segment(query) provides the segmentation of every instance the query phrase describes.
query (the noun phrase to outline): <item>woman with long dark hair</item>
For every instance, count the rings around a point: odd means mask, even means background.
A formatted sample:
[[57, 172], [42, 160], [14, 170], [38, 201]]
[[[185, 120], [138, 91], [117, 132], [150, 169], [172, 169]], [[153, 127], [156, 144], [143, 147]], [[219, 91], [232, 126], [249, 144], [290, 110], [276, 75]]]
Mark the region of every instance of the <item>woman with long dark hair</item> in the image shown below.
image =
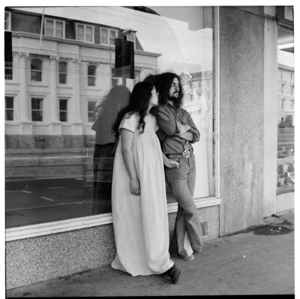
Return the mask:
[[168, 274], [173, 284], [177, 282], [180, 274], [179, 270], [171, 259], [168, 251], [169, 243], [169, 236], [165, 181], [163, 165], [166, 161], [162, 154], [159, 141], [156, 135], [157, 126], [155, 117], [151, 113], [151, 109], [159, 104], [155, 86], [149, 82], [141, 82], [136, 84], [132, 92], [128, 105], [120, 111], [113, 127], [115, 134], [119, 141], [116, 151], [114, 164], [112, 186], [112, 214], [117, 253], [112, 265], [113, 268], [127, 272], [133, 276], [156, 274]]

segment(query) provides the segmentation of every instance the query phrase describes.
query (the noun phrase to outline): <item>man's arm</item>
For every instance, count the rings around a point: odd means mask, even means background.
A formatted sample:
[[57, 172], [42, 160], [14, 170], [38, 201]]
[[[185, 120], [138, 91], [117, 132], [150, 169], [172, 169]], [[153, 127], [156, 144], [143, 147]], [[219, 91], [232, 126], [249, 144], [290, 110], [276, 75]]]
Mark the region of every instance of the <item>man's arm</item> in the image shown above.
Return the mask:
[[188, 113], [187, 120], [187, 121], [191, 128], [188, 132], [192, 134], [193, 136], [193, 140], [192, 138], [191, 143], [194, 143], [199, 141], [200, 139], [200, 133], [191, 117], [189, 113], [186, 111], [187, 115]]
[[180, 133], [182, 130], [182, 126], [180, 122], [173, 119], [171, 117], [168, 113], [160, 109], [156, 112], [155, 116], [156, 116], [157, 123], [159, 127], [166, 135], [171, 136], [176, 134], [180, 134]]

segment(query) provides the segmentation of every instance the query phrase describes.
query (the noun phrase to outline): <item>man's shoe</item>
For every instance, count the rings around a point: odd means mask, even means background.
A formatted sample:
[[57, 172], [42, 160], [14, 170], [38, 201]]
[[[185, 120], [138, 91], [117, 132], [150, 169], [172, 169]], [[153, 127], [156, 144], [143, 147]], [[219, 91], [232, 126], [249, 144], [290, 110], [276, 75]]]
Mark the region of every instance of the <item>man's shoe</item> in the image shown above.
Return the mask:
[[193, 261], [194, 259], [194, 255], [192, 254], [188, 256], [185, 256], [177, 254], [169, 254], [173, 257], [177, 257], [175, 258], [183, 259], [187, 261]]
[[180, 275], [180, 271], [175, 264], [170, 268], [170, 269], [165, 272], [165, 274], [167, 274], [170, 278], [173, 284], [176, 284], [178, 280]]

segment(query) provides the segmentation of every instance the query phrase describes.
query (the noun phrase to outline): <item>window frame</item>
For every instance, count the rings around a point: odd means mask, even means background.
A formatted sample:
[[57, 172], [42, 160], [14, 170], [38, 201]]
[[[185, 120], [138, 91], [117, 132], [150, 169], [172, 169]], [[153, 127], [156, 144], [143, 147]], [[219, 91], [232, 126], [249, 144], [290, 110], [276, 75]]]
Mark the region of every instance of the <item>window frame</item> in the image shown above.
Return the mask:
[[[214, 76], [213, 90], [214, 94], [213, 103], [214, 107], [213, 112], [215, 132], [214, 133], [215, 146], [214, 151], [214, 161], [213, 159], [215, 174], [215, 196], [208, 198], [194, 199], [194, 202], [197, 208], [201, 208], [219, 206], [222, 204], [222, 200], [220, 196], [220, 138], [219, 134], [220, 130], [220, 71], [219, 34], [219, 6], [213, 6], [213, 29], [214, 35], [213, 42], [214, 68], [213, 66]], [[82, 229], [112, 224], [112, 213], [105, 213], [107, 214], [94, 215], [50, 222], [48, 223], [37, 224], [20, 227], [9, 228], [5, 230], [5, 242], [43, 236], [59, 233], [62, 233], [78, 229]], [[167, 205], [167, 213], [175, 213], [178, 209], [178, 203], [171, 203]]]
[[[61, 85], [65, 86], [68, 85], [68, 62], [66, 61], [60, 60], [58, 63], [58, 84]], [[60, 69], [60, 64], [65, 64], [66, 66], [66, 70], [65, 72], [61, 72]], [[60, 81], [60, 77], [61, 75], [65, 75], [65, 83], [61, 83]]]
[[[97, 85], [97, 70], [98, 66], [94, 64], [88, 64], [87, 67], [87, 86], [90, 87], [96, 87]], [[89, 69], [92, 68], [94, 69], [94, 75], [90, 75], [89, 73]], [[90, 79], [93, 79], [94, 85], [90, 85], [89, 83]]]
[[[44, 122], [44, 98], [42, 97], [35, 96], [31, 96], [31, 121], [34, 123], [40, 123]], [[33, 99], [37, 99], [42, 101], [39, 102], [43, 104], [42, 105], [41, 109], [33, 109]], [[42, 112], [42, 120], [33, 120], [33, 112]]]
[[[7, 22], [5, 18], [4, 19], [4, 30], [7, 31], [11, 31], [11, 12], [7, 11], [5, 11], [5, 14], [8, 14], [9, 17]], [[8, 28], [7, 30], [6, 25], [8, 22]]]
[[[44, 35], [47, 36], [59, 38], [65, 39], [65, 22], [64, 20], [60, 20], [51, 18], [45, 18], [44, 23]], [[47, 26], [46, 27], [47, 21], [53, 21], [54, 23], [53, 31], [53, 35], [50, 35], [46, 34]], [[62, 31], [63, 35], [62, 37], [58, 36], [56, 36], [57, 26], [56, 22], [61, 22], [63, 24], [63, 28]]]
[[[16, 121], [15, 120], [15, 97], [13, 96], [5, 95], [5, 121], [12, 122]], [[7, 108], [6, 105], [6, 98], [11, 98], [12, 100], [12, 108]], [[12, 117], [13, 115], [12, 119], [6, 119], [6, 112], [8, 111], [12, 111]]]
[[[87, 24], [80, 23], [76, 23], [76, 39], [77, 41], [81, 41], [85, 43], [88, 43], [93, 44], [95, 41], [94, 34], [95, 30], [95, 26]], [[92, 29], [92, 41], [87, 41], [86, 38], [86, 27], [91, 27]], [[78, 38], [78, 26], [83, 26], [84, 30], [83, 35], [84, 39], [83, 40], [79, 39]]]
[[[96, 116], [96, 108], [95, 110], [98, 101], [97, 99], [89, 98], [87, 100], [87, 123], [91, 124], [95, 122]], [[94, 107], [93, 111], [89, 110], [89, 103], [90, 103], [92, 102], [94, 103]], [[89, 119], [89, 114], [90, 114], [93, 113], [93, 119], [91, 122]]]
[[[44, 63], [43, 59], [35, 57], [32, 57], [30, 60], [30, 82], [33, 83], [43, 83], [43, 61]], [[32, 61], [34, 61], [35, 60], [40, 61], [41, 63], [41, 70], [33, 70], [32, 67]], [[38, 72], [36, 73], [40, 72], [41, 76], [41, 80], [39, 81], [32, 80], [32, 73], [34, 72]]]
[[[68, 123], [69, 121], [69, 112], [68, 114], [69, 106], [69, 99], [67, 98], [59, 97], [59, 120], [63, 123]], [[65, 101], [66, 103], [66, 110], [61, 110], [61, 109], [60, 105], [61, 101]], [[66, 113], [66, 119], [65, 121], [61, 120], [61, 113]]]
[[[116, 29], [105, 27], [100, 27], [100, 45], [104, 45], [112, 47], [115, 47], [115, 44], [111, 43], [111, 41], [113, 38], [111, 38], [111, 32], [115, 32], [115, 36], [114, 38], [117, 38], [118, 36], [118, 30]], [[107, 38], [107, 43], [103, 43], [101, 40], [102, 34], [101, 35], [102, 30], [106, 30], [108, 31]]]
[[[11, 66], [7, 66], [7, 63], [10, 63], [6, 61], [5, 62], [5, 80], [9, 81], [13, 81], [14, 79], [14, 71], [13, 66], [13, 62], [12, 60]], [[11, 79], [7, 78], [6, 77], [6, 76], [10, 76], [6, 74], [7, 69], [8, 70], [11, 70]]]

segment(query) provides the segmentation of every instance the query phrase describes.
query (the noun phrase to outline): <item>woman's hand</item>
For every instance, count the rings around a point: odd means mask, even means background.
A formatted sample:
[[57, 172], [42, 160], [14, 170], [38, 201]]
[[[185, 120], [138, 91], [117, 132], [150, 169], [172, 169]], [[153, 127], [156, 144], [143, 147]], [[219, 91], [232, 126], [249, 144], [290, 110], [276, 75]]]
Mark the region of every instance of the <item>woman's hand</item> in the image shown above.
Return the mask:
[[132, 178], [131, 181], [130, 185], [131, 189], [131, 192], [135, 195], [140, 195], [140, 186], [139, 182], [137, 178]]
[[169, 159], [165, 158], [167, 159], [164, 159], [164, 165], [169, 168], [179, 168], [179, 162], [178, 162], [174, 160]]

